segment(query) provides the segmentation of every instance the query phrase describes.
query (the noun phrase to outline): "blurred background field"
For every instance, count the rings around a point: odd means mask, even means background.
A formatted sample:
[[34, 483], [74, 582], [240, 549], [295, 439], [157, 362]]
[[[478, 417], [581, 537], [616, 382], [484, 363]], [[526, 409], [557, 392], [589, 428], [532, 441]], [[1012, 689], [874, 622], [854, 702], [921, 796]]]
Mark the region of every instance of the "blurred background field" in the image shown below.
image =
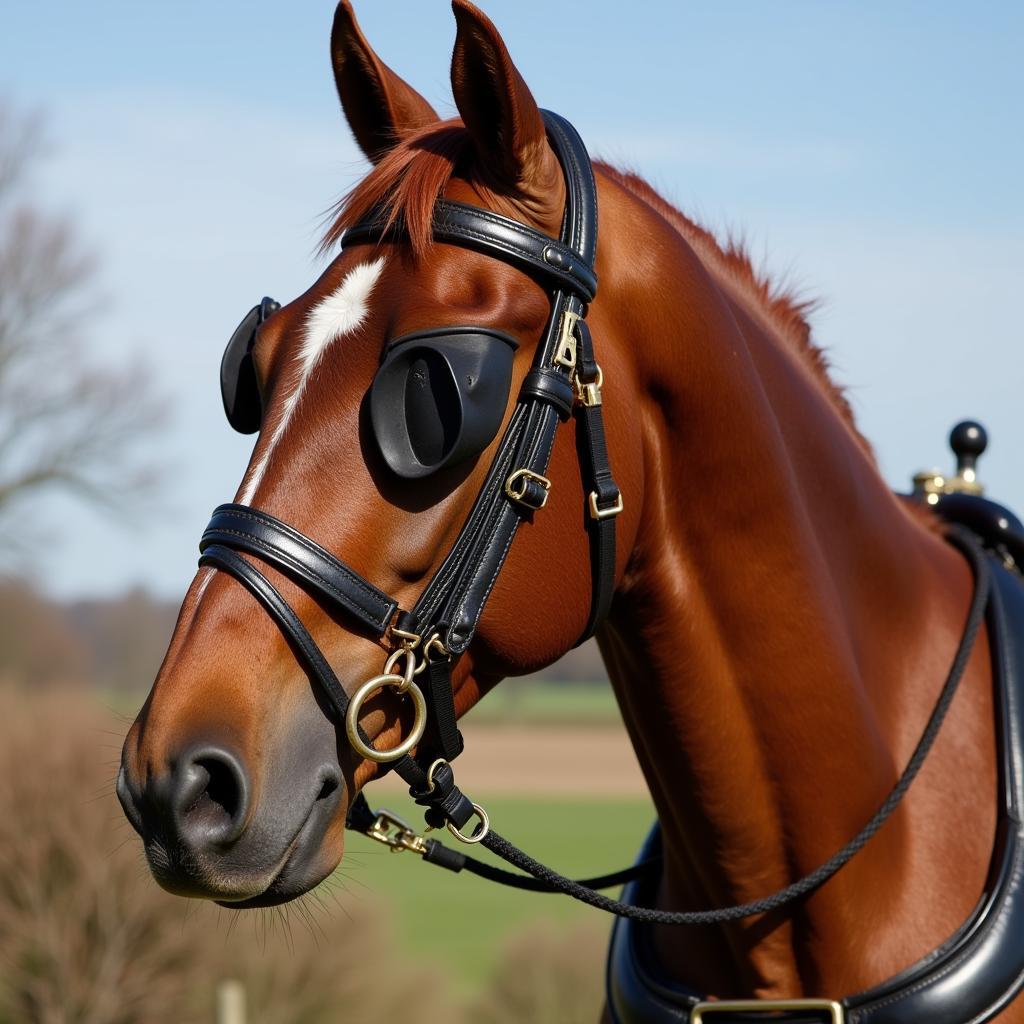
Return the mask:
[[[300, 903], [276, 910], [237, 913], [163, 894], [149, 876], [139, 845], [113, 797], [113, 779], [126, 720], [86, 688], [59, 682], [30, 690], [8, 673], [0, 689], [0, 1022], [213, 1022], [216, 987], [228, 979], [242, 983], [252, 1023], [314, 1024], [353, 1019], [388, 1022], [414, 1003], [420, 1020], [592, 1022], [598, 1013], [609, 918], [563, 898], [523, 893], [425, 865], [411, 853], [395, 854], [361, 836], [351, 836], [340, 870]], [[535, 748], [524, 723], [507, 716], [501, 723], [477, 724], [467, 734], [475, 761], [459, 767], [463, 784], [486, 806], [497, 829], [538, 856], [572, 874], [597, 874], [630, 863], [654, 817], [623, 732], [608, 722], [576, 728], [551, 723]], [[561, 741], [604, 757], [622, 777], [616, 797], [596, 792], [602, 777], [557, 776]], [[421, 819], [397, 786], [383, 782], [368, 789], [373, 806], [387, 806], [415, 823]], [[539, 695], [556, 684], [535, 682], [530, 715], [547, 700], [561, 708], [565, 699]], [[519, 761], [506, 760], [510, 732]], [[554, 785], [536, 788], [545, 773]]]
[[[121, 1024], [213, 1021], [218, 985], [237, 980], [246, 996], [248, 1024], [320, 1024], [344, 1019], [391, 1021], [412, 1002], [423, 1020], [591, 1024], [599, 1011], [609, 918], [564, 898], [523, 893], [425, 865], [410, 852], [397, 855], [361, 836], [351, 834], [341, 869], [301, 903], [274, 911], [234, 912], [165, 895], [153, 881], [112, 791], [121, 740], [160, 664], [178, 605], [138, 587], [115, 597], [58, 598], [21, 576], [0, 581], [0, 1024], [31, 1022]], [[485, 698], [464, 725], [468, 747], [460, 763], [460, 779], [504, 835], [570, 875], [594, 875], [631, 863], [654, 815], [595, 646], [590, 643], [534, 677], [508, 680]], [[422, 818], [397, 781], [389, 777], [368, 787], [372, 806], [386, 806], [417, 826]]]
[[[605, 943], [612, 920], [597, 911], [561, 897], [516, 892], [464, 873], [457, 876], [422, 863], [413, 863], [413, 855], [394, 855], [362, 836], [352, 836], [341, 874], [349, 895], [388, 907], [404, 952], [422, 965], [435, 958], [460, 991], [471, 993], [484, 990], [500, 960], [508, 937], [546, 929], [565, 932], [573, 927], [598, 941], [585, 947], [596, 980], [599, 984]], [[473, 797], [485, 806], [496, 829], [534, 856], [575, 877], [593, 876], [631, 863], [654, 818], [651, 804], [639, 794], [632, 800], [609, 800], [593, 794], [581, 799], [568, 794], [558, 797], [528, 795], [495, 797], [472, 789]], [[463, 786], [472, 787], [471, 773], [462, 772]], [[482, 859], [506, 866], [484, 851]], [[417, 821], [416, 813], [410, 809], [408, 820]]]

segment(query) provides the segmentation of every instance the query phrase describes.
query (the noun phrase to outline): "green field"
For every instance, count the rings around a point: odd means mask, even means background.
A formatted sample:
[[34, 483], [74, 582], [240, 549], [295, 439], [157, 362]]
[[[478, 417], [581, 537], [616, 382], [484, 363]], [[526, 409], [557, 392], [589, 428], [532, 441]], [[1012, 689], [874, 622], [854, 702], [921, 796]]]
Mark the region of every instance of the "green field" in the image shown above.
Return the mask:
[[[467, 874], [456, 875], [423, 862], [413, 853], [394, 854], [363, 836], [349, 834], [347, 853], [335, 881], [344, 883], [343, 905], [350, 900], [372, 900], [381, 904], [381, 912], [392, 914], [397, 938], [421, 963], [432, 956], [464, 991], [474, 988], [486, 977], [510, 931], [542, 921], [565, 923], [585, 920], [606, 933], [611, 923], [607, 915], [562, 896], [520, 892]], [[654, 818], [649, 800], [609, 801], [591, 799], [547, 801], [543, 799], [504, 797], [481, 801], [489, 812], [494, 829], [532, 855], [564, 873], [579, 877], [604, 873], [631, 864]], [[392, 801], [391, 808], [413, 823], [423, 820], [417, 808]], [[499, 863], [483, 850], [481, 856]], [[450, 845], [457, 841], [443, 834]]]
[[621, 722], [621, 716], [613, 693], [608, 683], [556, 683], [523, 679], [508, 679], [501, 683], [472, 709], [467, 720], [476, 723], [511, 723], [543, 726], [594, 725]]

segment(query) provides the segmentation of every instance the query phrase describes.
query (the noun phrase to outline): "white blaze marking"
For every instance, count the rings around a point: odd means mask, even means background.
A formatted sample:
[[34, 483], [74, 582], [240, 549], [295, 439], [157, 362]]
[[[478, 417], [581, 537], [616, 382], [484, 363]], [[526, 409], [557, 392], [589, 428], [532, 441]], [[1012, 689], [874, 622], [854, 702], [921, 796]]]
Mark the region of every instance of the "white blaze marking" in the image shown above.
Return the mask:
[[243, 504], [250, 504], [267, 468], [273, 452], [285, 432], [304, 391], [309, 376], [318, 364], [325, 350], [332, 342], [357, 329], [367, 317], [369, 297], [384, 265], [384, 257], [370, 263], [359, 264], [350, 271], [335, 291], [320, 301], [307, 315], [305, 336], [299, 350], [292, 388], [272, 435], [259, 460], [252, 469], [237, 502]]

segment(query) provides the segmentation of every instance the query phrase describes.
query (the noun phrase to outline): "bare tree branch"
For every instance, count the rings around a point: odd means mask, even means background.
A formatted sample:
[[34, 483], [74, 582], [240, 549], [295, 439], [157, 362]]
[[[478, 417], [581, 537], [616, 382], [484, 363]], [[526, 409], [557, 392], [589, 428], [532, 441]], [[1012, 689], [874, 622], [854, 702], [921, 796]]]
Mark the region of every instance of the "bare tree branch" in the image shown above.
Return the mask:
[[[42, 151], [42, 132], [38, 118], [20, 117], [0, 101], [0, 525], [47, 490], [62, 490], [94, 505], [117, 509], [151, 491], [156, 478], [145, 462], [139, 445], [163, 420], [164, 403], [156, 396], [150, 376], [139, 365], [117, 368], [100, 366], [88, 358], [84, 342], [98, 307], [95, 260], [83, 246], [69, 220], [46, 213], [32, 193], [32, 170]], [[0, 556], [11, 547], [9, 530], [0, 531]]]

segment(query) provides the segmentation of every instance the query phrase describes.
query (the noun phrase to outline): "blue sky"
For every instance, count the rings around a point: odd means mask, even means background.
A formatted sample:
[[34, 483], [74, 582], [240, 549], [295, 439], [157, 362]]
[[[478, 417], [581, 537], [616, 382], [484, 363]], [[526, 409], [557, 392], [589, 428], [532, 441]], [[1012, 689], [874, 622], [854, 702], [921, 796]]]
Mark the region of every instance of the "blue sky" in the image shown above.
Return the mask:
[[[539, 101], [574, 120], [594, 154], [637, 169], [682, 208], [718, 229], [741, 230], [763, 262], [824, 301], [813, 322], [891, 483], [902, 487], [914, 469], [948, 462], [944, 435], [957, 418], [976, 415], [990, 428], [994, 443], [981, 466], [993, 497], [1024, 509], [1021, 291], [1024, 284], [1024, 134], [1022, 127], [1024, 5], [1017, 3], [633, 3], [493, 0], [485, 5]], [[174, 421], [151, 450], [155, 464], [167, 465], [166, 511], [142, 521], [111, 521], [86, 513], [41, 570], [48, 587], [58, 593], [111, 592], [140, 581], [166, 594], [180, 593], [193, 573], [196, 541], [213, 505], [232, 496], [251, 444], [223, 423], [215, 376], [224, 342], [240, 316], [265, 292], [285, 301], [307, 287], [319, 270], [313, 256], [321, 212], [366, 170], [339, 112], [327, 56], [332, 4], [57, 2], [7, 4], [0, 44], [0, 97], [47, 112], [54, 150], [40, 177], [40, 192], [52, 209], [70, 212], [100, 257], [106, 305], [86, 332], [98, 358], [117, 362], [143, 355], [174, 402]], [[443, 0], [374, 0], [356, 5], [363, 28], [382, 56], [445, 113], [453, 112], [447, 75], [455, 22]], [[70, 506], [51, 499], [40, 513], [55, 522]]]

